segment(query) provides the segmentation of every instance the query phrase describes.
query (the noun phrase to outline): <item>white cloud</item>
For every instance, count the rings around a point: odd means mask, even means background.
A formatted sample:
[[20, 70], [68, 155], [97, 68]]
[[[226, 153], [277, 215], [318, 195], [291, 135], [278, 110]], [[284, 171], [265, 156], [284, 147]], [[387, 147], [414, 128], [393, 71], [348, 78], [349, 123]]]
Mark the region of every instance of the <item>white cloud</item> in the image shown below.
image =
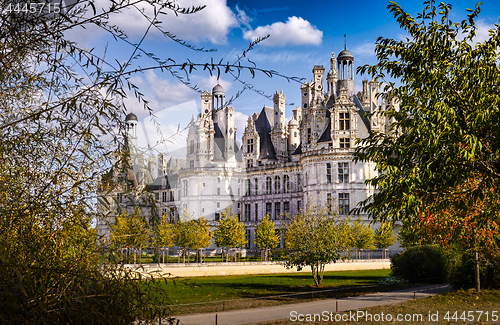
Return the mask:
[[231, 87], [232, 83], [221, 78], [217, 79], [218, 78], [214, 75], [213, 75], [209, 77], [201, 80], [197, 83], [199, 88], [202, 90], [206, 90], [210, 91], [218, 84], [219, 84], [223, 87], [226, 94]]
[[237, 15], [237, 19], [240, 23], [240, 24], [245, 26], [247, 29], [251, 29], [251, 27], [249, 23], [252, 21], [252, 18], [248, 16], [244, 10], [239, 8], [239, 7], [237, 4], [235, 8], [238, 14]]
[[[226, 43], [228, 34], [230, 29], [238, 26], [238, 21], [235, 15], [232, 11], [226, 4], [226, 0], [177, 0], [175, 4], [185, 8], [190, 8], [205, 5], [207, 6], [200, 11], [193, 14], [179, 14], [177, 17], [174, 12], [168, 9], [162, 9], [167, 15], [159, 15], [158, 19], [162, 22], [160, 26], [163, 30], [168, 32], [183, 40], [196, 42], [209, 41], [216, 44]], [[153, 14], [153, 8], [145, 3], [143, 7], [126, 9], [122, 12], [109, 18], [111, 22], [123, 28], [129, 37], [141, 37], [148, 28], [149, 23], [144, 17], [140, 10], [151, 17]], [[150, 34], [154, 36], [160, 36], [160, 32], [151, 27]]]
[[477, 44], [479, 42], [483, 42], [490, 38], [489, 34], [489, 30], [493, 29], [496, 27], [492, 24], [488, 24], [483, 20], [478, 20], [476, 23], [476, 28], [477, 26], [476, 33], [476, 37], [475, 35], [474, 40]]
[[355, 47], [351, 49], [351, 51], [355, 57], [358, 56], [363, 57], [374, 56], [375, 54], [375, 43], [373, 42], [369, 42], [362, 44]]
[[301, 17], [292, 16], [288, 18], [287, 22], [278, 22], [271, 24], [273, 25], [260, 26], [253, 30], [246, 31], [243, 36], [246, 39], [253, 40], [259, 37], [263, 37], [269, 34], [271, 37], [260, 44], [268, 46], [300, 45], [318, 45], [322, 43], [323, 32], [319, 30]]
[[237, 141], [240, 142], [241, 142], [241, 138], [245, 130], [245, 126], [247, 125], [248, 117], [248, 115], [246, 115], [238, 111], [235, 111], [234, 116], [234, 120], [236, 125], [237, 131]]
[[306, 64], [313, 65], [325, 59], [324, 55], [313, 52], [305, 52], [289, 51], [285, 50], [266, 54], [260, 53], [251, 53], [251, 60], [255, 62], [276, 63], [288, 63], [299, 62], [305, 65]]
[[167, 103], [169, 107], [173, 104], [183, 103], [184, 102], [195, 99], [197, 97], [197, 93], [185, 85], [181, 83], [173, 84], [168, 80], [159, 78], [154, 71], [150, 70], [146, 72], [146, 80], [149, 84], [150, 88], [153, 93], [155, 99], [161, 103]]
[[[195, 42], [201, 42], [208, 41], [215, 44], [222, 44], [227, 42], [227, 35], [231, 29], [249, 21], [245, 13], [238, 10], [238, 17], [227, 5], [225, 0], [176, 0], [174, 3], [182, 8], [189, 8], [207, 5], [201, 11], [191, 14], [176, 14], [168, 9], [162, 9], [167, 14], [158, 16], [162, 30], [167, 31], [184, 41]], [[110, 15], [109, 24], [119, 27], [129, 38], [136, 39], [142, 37], [150, 25], [145, 16], [154, 17], [154, 8], [145, 1]], [[106, 34], [104, 30], [92, 24], [87, 24], [86, 29], [78, 28], [65, 32], [71, 39], [86, 46], [90, 41]], [[95, 4], [98, 14], [109, 7], [111, 3], [109, 0], [96, 0]], [[149, 37], [164, 38], [154, 26], [149, 29]], [[85, 16], [89, 18], [93, 14], [90, 10]]]

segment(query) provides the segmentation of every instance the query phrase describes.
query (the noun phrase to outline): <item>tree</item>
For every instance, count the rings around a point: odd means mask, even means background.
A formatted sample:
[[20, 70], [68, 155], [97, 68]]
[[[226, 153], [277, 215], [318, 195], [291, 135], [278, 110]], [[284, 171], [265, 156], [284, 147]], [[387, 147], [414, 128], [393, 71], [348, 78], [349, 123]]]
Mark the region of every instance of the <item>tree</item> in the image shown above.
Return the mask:
[[291, 218], [290, 224], [287, 226], [285, 234], [285, 268], [297, 267], [299, 271], [306, 266], [310, 266], [316, 286], [320, 286], [323, 276], [325, 265], [329, 263], [335, 263], [337, 260], [346, 258], [342, 254], [348, 247], [348, 226], [346, 221], [330, 215], [327, 210], [316, 207], [308, 207], [306, 210]]
[[268, 250], [274, 248], [278, 246], [280, 242], [280, 236], [276, 232], [275, 226], [274, 222], [269, 220], [269, 214], [264, 217], [264, 218], [258, 225], [255, 229], [255, 242], [256, 246], [260, 248], [265, 250], [265, 255], [264, 260], [267, 261], [268, 257]]
[[[437, 222], [448, 211], [456, 222], [456, 231], [465, 235], [462, 245], [476, 251], [476, 289], [480, 291], [478, 253], [487, 250], [479, 234], [497, 228], [500, 220], [499, 199], [500, 151], [498, 122], [500, 118], [499, 108], [500, 96], [498, 89], [500, 30], [499, 24], [490, 33], [489, 39], [474, 46], [477, 27], [474, 23], [480, 12], [480, 5], [468, 10], [468, 17], [459, 23], [453, 23], [450, 18], [451, 5], [440, 4], [436, 6], [435, 1], [427, 1], [421, 14], [414, 18], [392, 1], [388, 7], [401, 26], [409, 35], [406, 40], [398, 40], [379, 38], [376, 45], [377, 65], [358, 67], [358, 72], [367, 72], [380, 81], [386, 82], [385, 93], [381, 96], [389, 103], [400, 102], [399, 109], [396, 105], [381, 114], [392, 124], [388, 133], [371, 132], [370, 136], [360, 141], [356, 154], [356, 160], [376, 162], [379, 175], [368, 182], [379, 190], [362, 204], [361, 209], [370, 213], [376, 220], [387, 221], [408, 220], [412, 226]], [[394, 81], [387, 80], [385, 76], [396, 79], [402, 84], [398, 87]], [[492, 243], [496, 247], [499, 240], [497, 236]], [[448, 230], [441, 235], [450, 236]]]
[[[168, 216], [163, 215], [162, 217], [154, 229], [154, 237], [155, 243], [157, 247], [161, 247], [163, 249], [167, 248], [167, 264], [168, 262], [168, 248], [175, 243], [174, 238], [175, 240], [174, 233], [174, 229], [172, 225], [169, 221]], [[163, 250], [163, 263], [165, 263], [165, 255]]]
[[[207, 221], [204, 217], [195, 220], [190, 218], [188, 211], [184, 209], [183, 219], [175, 224], [174, 229], [174, 243], [183, 250], [183, 262], [185, 262], [185, 257], [187, 253], [186, 249], [197, 250], [209, 246], [213, 236]], [[189, 255], [188, 260], [189, 262]]]
[[226, 263], [229, 259], [229, 248], [236, 248], [244, 246], [247, 242], [245, 235], [246, 235], [243, 223], [239, 221], [236, 215], [231, 215], [229, 207], [223, 212], [221, 213], [221, 217], [218, 223], [216, 230], [214, 231], [215, 243], [217, 246], [223, 248], [223, 256], [224, 254], [224, 248], [226, 253]]
[[374, 235], [372, 230], [370, 226], [363, 223], [361, 219], [356, 219], [349, 227], [350, 242], [349, 246], [358, 250], [364, 250], [373, 249], [374, 239]]
[[375, 231], [374, 235], [375, 245], [378, 249], [385, 249], [391, 246], [395, 243], [395, 237], [393, 234], [393, 229], [392, 224], [385, 222], [380, 224], [379, 228]]
[[135, 207], [135, 210], [133, 214], [129, 216], [125, 213], [125, 214], [116, 218], [116, 225], [112, 226], [111, 236], [112, 240], [118, 247], [122, 248], [124, 247], [128, 249], [133, 248], [134, 258], [134, 265], [136, 262], [136, 253], [137, 249], [141, 249], [147, 247], [151, 239], [151, 231], [147, 223], [141, 215], [139, 207]]

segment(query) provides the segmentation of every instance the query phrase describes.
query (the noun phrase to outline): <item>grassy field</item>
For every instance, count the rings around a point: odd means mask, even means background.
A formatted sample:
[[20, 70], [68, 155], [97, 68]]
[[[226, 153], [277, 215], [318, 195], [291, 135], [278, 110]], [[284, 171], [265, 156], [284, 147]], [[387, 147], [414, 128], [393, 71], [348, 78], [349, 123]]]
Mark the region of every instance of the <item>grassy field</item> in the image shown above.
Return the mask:
[[[361, 288], [360, 286], [374, 285], [390, 275], [390, 270], [365, 270], [360, 271], [326, 272], [320, 288], [315, 287], [312, 275], [308, 273], [265, 275], [205, 277], [192, 278], [175, 281], [168, 280], [165, 284], [168, 294], [168, 303], [176, 314], [205, 312], [245, 308], [260, 306], [308, 301], [312, 299], [319, 299], [349, 296], [363, 292], [370, 292], [394, 289], [394, 286], [382, 285], [376, 288]], [[290, 295], [285, 297], [274, 297], [278, 295]]]
[[[384, 315], [391, 314], [395, 318], [398, 314], [413, 320], [401, 321], [368, 321], [348, 322], [349, 325], [355, 325], [360, 324], [365, 325], [386, 324], [413, 324], [418, 325], [431, 324], [435, 325], [442, 324], [500, 324], [500, 290], [483, 290], [478, 294], [473, 290], [445, 293], [427, 298], [410, 301], [401, 304], [368, 308], [362, 310], [372, 315], [384, 313]], [[300, 324], [304, 325], [321, 324], [332, 324], [332, 322], [293, 322], [289, 319], [275, 322], [261, 323], [259, 325], [275, 325]], [[433, 315], [433, 319], [429, 319], [429, 314]], [[491, 316], [498, 315], [498, 320]], [[418, 315], [423, 315], [420, 321]]]

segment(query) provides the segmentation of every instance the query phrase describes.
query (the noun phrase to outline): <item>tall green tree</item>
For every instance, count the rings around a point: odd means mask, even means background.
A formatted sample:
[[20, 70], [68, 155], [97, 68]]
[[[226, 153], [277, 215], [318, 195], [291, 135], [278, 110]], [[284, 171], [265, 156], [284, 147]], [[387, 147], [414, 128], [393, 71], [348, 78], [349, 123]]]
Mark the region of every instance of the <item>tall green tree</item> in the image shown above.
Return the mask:
[[265, 250], [264, 256], [264, 260], [267, 261], [268, 257], [268, 251], [273, 248], [275, 248], [279, 245], [280, 241], [280, 236], [276, 232], [275, 223], [269, 219], [269, 213], [262, 220], [255, 229], [255, 245], [261, 249]]
[[374, 236], [373, 231], [369, 225], [363, 223], [361, 219], [357, 219], [349, 225], [350, 245], [351, 247], [360, 250], [374, 249]]
[[168, 257], [169, 253], [168, 250], [175, 242], [174, 231], [174, 227], [169, 221], [169, 217], [163, 214], [162, 217], [159, 221], [154, 228], [154, 239], [156, 247], [160, 247], [162, 249], [162, 253], [163, 263], [165, 263], [165, 255], [164, 250], [167, 249], [167, 264], [168, 262]]
[[308, 207], [306, 210], [291, 218], [290, 222], [286, 229], [285, 236], [285, 267], [295, 267], [299, 270], [306, 266], [310, 266], [316, 286], [320, 286], [323, 278], [325, 265], [344, 258], [343, 252], [349, 247], [349, 228], [346, 221], [330, 215], [328, 210], [317, 207]]
[[[370, 136], [360, 141], [357, 149], [356, 160], [376, 162], [379, 175], [367, 182], [378, 189], [375, 194], [362, 203], [362, 210], [369, 212], [377, 221], [400, 221], [418, 229], [421, 224], [454, 222], [454, 233], [444, 232], [449, 242], [460, 240], [462, 247], [476, 251], [476, 290], [480, 289], [478, 261], [478, 253], [485, 253], [498, 245], [498, 236], [483, 237], [478, 235], [491, 229], [497, 229], [500, 222], [499, 196], [500, 156], [499, 127], [500, 118], [499, 67], [500, 26], [496, 25], [485, 42], [475, 43], [477, 27], [475, 22], [480, 12], [480, 3], [473, 9], [468, 9], [467, 18], [455, 24], [450, 18], [451, 5], [432, 1], [426, 1], [422, 12], [414, 18], [395, 3], [391, 2], [388, 8], [409, 36], [404, 40], [378, 38], [376, 47], [377, 65], [359, 67], [357, 72], [368, 73], [381, 82], [386, 82], [385, 91], [381, 98], [389, 103], [400, 102], [382, 113], [388, 122], [392, 123], [388, 133], [371, 132]], [[449, 217], [441, 219], [435, 217], [447, 216], [444, 212], [448, 212]]]
[[209, 246], [213, 235], [206, 219], [202, 217], [198, 219], [191, 219], [191, 218], [187, 210], [185, 210], [181, 221], [177, 222], [174, 227], [174, 241], [177, 246], [183, 249], [183, 262], [185, 262], [185, 258], [188, 253], [188, 250], [198, 250]]
[[216, 229], [214, 232], [215, 244], [219, 247], [223, 248], [223, 256], [225, 249], [226, 261], [229, 261], [229, 249], [243, 247], [247, 243], [245, 230], [243, 223], [239, 221], [237, 215], [231, 215], [230, 209], [228, 208], [223, 212], [221, 213], [221, 217], [219, 221]]
[[380, 224], [379, 228], [375, 231], [374, 236], [375, 246], [379, 249], [385, 249], [391, 246], [395, 243], [395, 237], [393, 233], [393, 227], [391, 223], [385, 222]]
[[134, 265], [136, 262], [136, 257], [137, 251], [148, 246], [152, 238], [152, 232], [147, 222], [141, 214], [139, 207], [135, 207], [133, 214], [129, 215], [126, 214], [116, 217], [116, 225], [112, 225], [111, 237], [112, 241], [119, 247], [122, 248], [133, 249], [134, 259]]

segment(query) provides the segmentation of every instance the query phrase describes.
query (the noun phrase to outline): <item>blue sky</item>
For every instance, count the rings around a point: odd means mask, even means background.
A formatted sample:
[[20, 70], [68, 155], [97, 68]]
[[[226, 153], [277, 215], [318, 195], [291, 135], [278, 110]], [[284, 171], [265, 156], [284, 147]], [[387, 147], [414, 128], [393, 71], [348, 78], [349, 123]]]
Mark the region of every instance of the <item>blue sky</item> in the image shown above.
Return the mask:
[[[310, 79], [313, 65], [323, 65], [328, 69], [332, 50], [337, 54], [345, 47], [343, 34], [347, 35], [347, 47], [355, 57], [354, 65], [374, 64], [376, 60], [373, 52], [376, 39], [381, 36], [398, 39], [405, 35], [390, 12], [386, 9], [388, 1], [377, 0], [367, 1], [273, 1], [255, 0], [249, 1], [217, 0], [175, 0], [178, 5], [208, 5], [199, 13], [179, 17], [169, 14], [161, 19], [163, 27], [193, 45], [218, 50], [212, 53], [200, 53], [192, 51], [162, 37], [154, 31], [146, 38], [143, 47], [146, 51], [154, 53], [162, 59], [171, 58], [178, 62], [183, 62], [188, 58], [194, 62], [208, 62], [214, 57], [214, 61], [233, 62], [238, 54], [247, 48], [252, 38], [270, 33], [270, 37], [248, 53], [248, 57], [261, 68], [275, 70], [285, 75]], [[132, 80], [149, 99], [165, 135], [185, 126], [198, 111], [200, 106], [199, 94], [184, 86], [167, 73], [151, 71], [131, 77]], [[287, 101], [287, 118], [291, 117], [291, 110], [300, 104], [300, 84], [277, 77], [269, 78], [259, 74], [253, 80], [249, 73], [243, 72], [244, 79], [256, 88], [271, 96], [276, 89], [284, 90]], [[120, 61], [126, 60], [132, 52], [131, 47], [113, 40], [98, 30], [73, 31], [74, 38], [83, 45], [101, 50], [108, 43], [107, 57], [114, 57]], [[264, 105], [273, 106], [270, 100], [251, 91], [247, 90], [231, 104], [237, 111], [238, 138], [242, 135], [248, 115], [259, 112]], [[111, 17], [111, 21], [121, 25], [132, 40], [138, 40], [147, 28], [147, 24], [137, 11], [128, 10]], [[489, 29], [500, 20], [500, 0], [484, 0], [478, 21], [478, 40], [485, 40]], [[155, 144], [160, 138], [142, 105], [131, 96], [126, 102], [130, 109], [142, 119], [151, 144]], [[459, 0], [450, 2], [453, 6], [451, 17], [452, 21], [459, 21], [467, 16], [466, 8], [473, 8], [476, 2]], [[205, 72], [197, 71], [189, 80], [202, 89], [211, 89], [218, 81]], [[222, 75], [219, 81], [226, 91], [227, 98], [235, 95], [243, 87], [229, 75]], [[407, 12], [414, 16], [423, 9], [422, 1], [404, 0], [396, 2]], [[185, 145], [183, 137], [178, 137], [173, 142], [156, 148], [170, 151]], [[145, 66], [154, 63], [144, 58], [135, 63]], [[364, 77], [356, 75], [355, 81], [358, 91]], [[145, 146], [145, 140], [143, 135], [139, 142]], [[108, 0], [97, 0], [103, 4]]]

